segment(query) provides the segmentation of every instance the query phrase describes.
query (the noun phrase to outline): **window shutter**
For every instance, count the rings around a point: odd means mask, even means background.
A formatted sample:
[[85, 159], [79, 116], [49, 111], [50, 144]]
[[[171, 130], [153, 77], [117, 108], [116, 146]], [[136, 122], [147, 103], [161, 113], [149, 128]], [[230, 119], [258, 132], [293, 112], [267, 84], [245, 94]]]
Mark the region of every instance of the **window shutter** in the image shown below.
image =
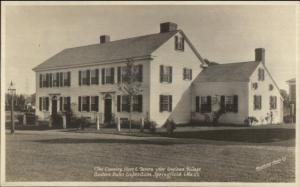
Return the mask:
[[89, 96], [85, 97], [87, 98], [87, 110], [89, 113], [90, 109], [90, 97]]
[[99, 85], [99, 69], [97, 69], [95, 70], [96, 74], [96, 85]]
[[59, 73], [57, 71], [56, 76], [56, 86], [59, 87]]
[[169, 95], [169, 112], [173, 111], [172, 110], [172, 95]]
[[200, 112], [200, 105], [199, 100], [199, 96], [196, 96], [196, 112]]
[[142, 82], [143, 82], [143, 65], [139, 65], [138, 68], [139, 66], [139, 81]]
[[234, 95], [233, 99], [234, 107], [234, 112], [236, 112], [237, 114], [238, 110], [238, 95]]
[[175, 50], [179, 49], [178, 48], [178, 36], [175, 36]]
[[185, 80], [185, 70], [187, 69], [183, 68], [183, 80]]
[[71, 86], [71, 72], [67, 72], [68, 86]]
[[86, 70], [87, 78], [87, 85], [90, 85], [90, 70]]
[[63, 107], [63, 97], [60, 97], [60, 103], [59, 108], [61, 112], [63, 109], [62, 105]]
[[114, 84], [114, 68], [111, 68], [111, 72], [112, 80], [112, 84]]
[[78, 82], [79, 80], [79, 85], [83, 84], [81, 82], [81, 71], [79, 71], [79, 78]]
[[211, 112], [211, 96], [207, 96], [207, 108], [208, 112]]
[[78, 96], [78, 111], [81, 111], [81, 96]]
[[274, 99], [275, 99], [274, 103], [275, 101], [275, 109], [277, 109], [277, 97], [275, 95]]
[[143, 96], [142, 95], [138, 95], [138, 110], [139, 112], [143, 112]]
[[120, 110], [121, 108], [121, 96], [119, 95], [117, 95], [117, 112], [118, 112], [122, 111]]
[[257, 97], [259, 98], [259, 109], [263, 108], [261, 106], [261, 99], [262, 97], [261, 96]]
[[49, 76], [49, 87], [52, 87], [52, 73], [50, 73]]
[[97, 111], [99, 111], [98, 107], [99, 109], [98, 105], [99, 107], [99, 96], [95, 96], [95, 102], [96, 104], [95, 111], [99, 112]]
[[102, 68], [102, 83], [104, 86], [105, 82], [105, 68]]
[[160, 82], [164, 82], [163, 81], [164, 67], [163, 65], [162, 65], [160, 65]]
[[46, 97], [46, 111], [49, 111], [49, 97]]
[[170, 67], [170, 83], [172, 83], [172, 67], [170, 65], [169, 69]]
[[162, 108], [162, 103], [163, 97], [164, 96], [160, 95], [159, 104], [159, 111], [162, 112], [163, 106]]
[[185, 41], [183, 37], [182, 38], [182, 49], [184, 52], [184, 47]]
[[42, 80], [42, 74], [40, 74], [39, 77], [39, 87], [42, 88], [43, 87]]
[[66, 85], [63, 84], [63, 74], [64, 73], [60, 72], [60, 78], [59, 82], [60, 80], [60, 85], [61, 87]]
[[221, 111], [224, 112], [225, 112], [225, 97], [223, 94], [221, 97]]
[[192, 69], [190, 69], [190, 80], [192, 80]]
[[47, 72], [46, 77], [46, 86], [48, 89], [49, 85], [49, 74]]
[[121, 83], [121, 67], [117, 67], [117, 83]]
[[39, 110], [42, 111], [42, 97], [39, 97]]

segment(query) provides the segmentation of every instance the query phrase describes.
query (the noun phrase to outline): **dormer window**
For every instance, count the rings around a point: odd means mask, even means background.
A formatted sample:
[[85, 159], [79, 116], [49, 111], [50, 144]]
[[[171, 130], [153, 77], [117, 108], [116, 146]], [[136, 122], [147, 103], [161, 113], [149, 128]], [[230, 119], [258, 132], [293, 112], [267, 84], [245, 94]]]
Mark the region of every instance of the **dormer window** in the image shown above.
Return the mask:
[[184, 50], [184, 38], [183, 37], [175, 36], [175, 50], [185, 51]]

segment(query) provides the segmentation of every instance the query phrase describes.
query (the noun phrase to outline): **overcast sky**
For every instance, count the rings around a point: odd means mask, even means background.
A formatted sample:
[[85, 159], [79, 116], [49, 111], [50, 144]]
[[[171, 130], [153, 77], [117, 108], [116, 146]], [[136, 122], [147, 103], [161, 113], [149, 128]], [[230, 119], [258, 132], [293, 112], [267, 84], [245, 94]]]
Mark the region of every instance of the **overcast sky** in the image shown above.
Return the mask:
[[179, 28], [183, 30], [203, 57], [221, 63], [237, 62], [254, 60], [254, 49], [263, 46], [266, 50], [266, 65], [281, 89], [288, 89], [285, 81], [296, 76], [296, 55], [299, 50], [296, 49], [296, 25], [296, 6], [278, 5], [250, 6], [224, 5], [214, 6], [210, 5], [160, 6], [105, 6], [9, 6], [6, 10], [6, 54], [6, 85], [12, 80], [16, 83], [17, 93], [35, 93], [35, 74], [31, 69], [57, 53], [66, 48], [98, 43], [100, 34], [108, 34], [114, 40], [159, 32], [159, 24], [168, 21], [177, 23]]

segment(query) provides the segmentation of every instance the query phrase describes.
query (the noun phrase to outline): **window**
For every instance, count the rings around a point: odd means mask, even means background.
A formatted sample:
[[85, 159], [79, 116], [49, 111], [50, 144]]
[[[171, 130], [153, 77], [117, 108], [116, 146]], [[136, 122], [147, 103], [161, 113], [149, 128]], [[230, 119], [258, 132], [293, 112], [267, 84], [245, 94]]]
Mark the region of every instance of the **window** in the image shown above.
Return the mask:
[[183, 37], [175, 36], [175, 50], [184, 51], [184, 38]]
[[273, 110], [271, 109], [276, 109], [277, 107], [277, 97], [275, 96], [270, 96], [270, 109]]
[[88, 96], [84, 96], [80, 98], [82, 98], [82, 111], [89, 111], [89, 101], [90, 97]]
[[114, 68], [103, 68], [102, 71], [102, 84], [114, 84]]
[[52, 82], [54, 88], [55, 87], [59, 87], [59, 73], [56, 73], [52, 75], [53, 79], [52, 78], [53, 84]]
[[142, 97], [142, 95], [136, 95], [134, 96], [133, 97], [133, 111], [136, 112], [142, 112], [142, 100], [143, 102]]
[[256, 83], [252, 83], [252, 87], [253, 89], [257, 89], [258, 87], [258, 83], [254, 82]]
[[46, 74], [42, 74], [42, 87], [48, 87], [47, 81], [47, 77]]
[[160, 95], [160, 106], [159, 104], [160, 108], [160, 112], [167, 111], [171, 112], [172, 110], [172, 96], [170, 95]]
[[184, 68], [183, 71], [183, 80], [192, 80], [192, 69]]
[[263, 81], [264, 79], [264, 69], [260, 68], [258, 70], [258, 79], [259, 81]]
[[70, 108], [71, 104], [70, 106], [71, 101], [70, 103], [70, 97], [62, 97], [61, 101], [64, 102], [60, 104], [63, 105], [63, 111], [70, 111], [71, 107]]
[[172, 81], [172, 67], [170, 66], [165, 66], [161, 65], [160, 68], [160, 82], [166, 82], [171, 83]]
[[49, 97], [39, 97], [39, 110], [42, 111], [49, 111]]
[[130, 110], [130, 99], [128, 95], [123, 95], [122, 98], [122, 102], [121, 100], [122, 104], [122, 111], [126, 111], [129, 112]]
[[272, 91], [274, 87], [272, 84], [269, 84], [269, 90]]
[[202, 96], [200, 97], [201, 107], [201, 113], [206, 113], [211, 112], [211, 96]]
[[261, 108], [261, 96], [259, 95], [254, 95], [254, 110], [260, 110]]
[[86, 70], [84, 71], [79, 71], [79, 78], [80, 80], [79, 85], [90, 85], [90, 70]]
[[70, 79], [69, 74], [71, 72], [63, 72], [63, 86], [69, 86], [69, 84], [70, 80], [68, 79]]
[[93, 69], [95, 70], [91, 70], [91, 84], [94, 85], [98, 85], [99, 83], [99, 70], [97, 69]]
[[133, 67], [133, 73], [135, 77], [135, 80], [141, 82], [143, 81], [143, 65], [137, 65]]
[[91, 96], [91, 111], [97, 111], [98, 113], [98, 102], [99, 104], [98, 100], [99, 102], [99, 97], [97, 96]]

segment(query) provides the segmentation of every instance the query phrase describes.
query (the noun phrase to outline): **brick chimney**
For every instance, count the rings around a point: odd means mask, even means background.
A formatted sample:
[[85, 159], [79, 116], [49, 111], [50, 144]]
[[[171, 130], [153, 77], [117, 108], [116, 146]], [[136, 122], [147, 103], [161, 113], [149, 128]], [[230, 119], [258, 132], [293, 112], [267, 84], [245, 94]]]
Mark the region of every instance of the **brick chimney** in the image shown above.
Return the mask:
[[105, 43], [110, 42], [110, 36], [108, 35], [101, 35], [100, 38], [100, 44], [104, 44]]
[[265, 63], [265, 49], [263, 48], [256, 48], [255, 51], [255, 61], [261, 61], [264, 65]]
[[168, 22], [164, 22], [166, 23], [161, 23], [160, 26], [160, 33], [163, 33], [177, 30], [177, 25], [176, 23]]

